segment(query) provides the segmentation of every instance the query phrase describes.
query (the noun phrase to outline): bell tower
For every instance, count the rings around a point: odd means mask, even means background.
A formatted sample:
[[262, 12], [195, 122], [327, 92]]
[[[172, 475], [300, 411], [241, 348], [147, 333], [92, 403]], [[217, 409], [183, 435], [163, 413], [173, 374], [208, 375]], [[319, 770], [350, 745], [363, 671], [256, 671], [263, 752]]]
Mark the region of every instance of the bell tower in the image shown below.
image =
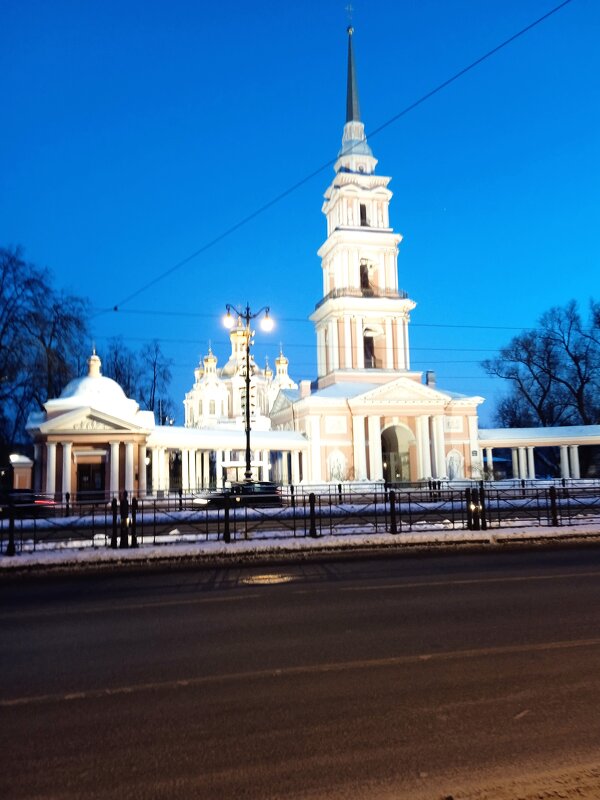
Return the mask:
[[360, 114], [353, 46], [353, 28], [349, 26], [346, 115], [341, 148], [334, 166], [335, 176], [326, 193], [322, 209], [327, 221], [327, 239], [317, 253], [322, 260], [323, 296], [309, 319], [315, 324], [317, 340], [318, 382], [320, 387], [340, 381], [386, 381], [410, 370], [408, 331], [409, 313], [416, 305], [398, 286], [397, 257], [401, 235], [394, 232], [389, 223], [389, 203], [393, 193], [387, 188], [391, 178], [375, 175], [377, 162], [368, 144]]

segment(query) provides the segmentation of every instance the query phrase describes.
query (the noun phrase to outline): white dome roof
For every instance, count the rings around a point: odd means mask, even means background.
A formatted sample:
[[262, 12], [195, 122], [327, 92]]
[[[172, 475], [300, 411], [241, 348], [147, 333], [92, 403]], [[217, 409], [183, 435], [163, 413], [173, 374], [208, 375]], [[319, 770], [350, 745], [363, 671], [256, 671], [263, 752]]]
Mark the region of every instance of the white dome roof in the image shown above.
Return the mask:
[[53, 412], [87, 406], [125, 418], [132, 418], [138, 411], [139, 407], [136, 401], [128, 398], [122, 388], [116, 381], [101, 374], [101, 361], [94, 351], [88, 362], [89, 371], [87, 376], [77, 378], [70, 381], [57, 399], [48, 401], [45, 405], [47, 412]]
[[77, 398], [81, 400], [81, 405], [86, 405], [89, 398], [89, 404], [97, 407], [100, 405], [104, 407], [113, 404], [120, 404], [127, 400], [127, 398], [121, 386], [114, 380], [105, 376], [100, 375], [93, 377], [89, 376], [81, 377], [71, 380], [60, 395], [60, 399], [71, 398]]

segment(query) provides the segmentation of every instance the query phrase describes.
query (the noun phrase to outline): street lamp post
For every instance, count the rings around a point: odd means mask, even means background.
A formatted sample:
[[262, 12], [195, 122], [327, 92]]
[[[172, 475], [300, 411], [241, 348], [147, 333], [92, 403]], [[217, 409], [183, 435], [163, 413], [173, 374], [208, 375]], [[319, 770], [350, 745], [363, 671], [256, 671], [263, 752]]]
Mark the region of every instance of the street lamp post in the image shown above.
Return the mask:
[[243, 311], [231, 304], [226, 304], [227, 313], [224, 318], [224, 326], [229, 329], [233, 328], [235, 320], [231, 312], [244, 321], [246, 346], [245, 351], [245, 435], [246, 439], [245, 454], [245, 468], [244, 479], [245, 483], [252, 483], [252, 477], [250, 439], [251, 427], [250, 384], [250, 352], [252, 333], [250, 325], [252, 320], [261, 317], [260, 324], [263, 331], [268, 332], [273, 329], [273, 321], [270, 315], [270, 310], [268, 306], [263, 307], [259, 311], [252, 313], [248, 303]]

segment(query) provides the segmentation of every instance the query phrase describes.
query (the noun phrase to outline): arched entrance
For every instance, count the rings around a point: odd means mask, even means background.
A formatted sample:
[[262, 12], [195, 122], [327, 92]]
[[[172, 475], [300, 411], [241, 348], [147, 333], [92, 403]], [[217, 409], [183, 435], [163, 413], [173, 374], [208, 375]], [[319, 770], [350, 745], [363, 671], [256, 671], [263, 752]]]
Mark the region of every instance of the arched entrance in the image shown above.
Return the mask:
[[410, 470], [409, 447], [414, 438], [410, 430], [402, 425], [396, 425], [387, 428], [383, 431], [381, 436], [383, 471], [384, 480], [390, 483], [407, 482], [411, 480]]

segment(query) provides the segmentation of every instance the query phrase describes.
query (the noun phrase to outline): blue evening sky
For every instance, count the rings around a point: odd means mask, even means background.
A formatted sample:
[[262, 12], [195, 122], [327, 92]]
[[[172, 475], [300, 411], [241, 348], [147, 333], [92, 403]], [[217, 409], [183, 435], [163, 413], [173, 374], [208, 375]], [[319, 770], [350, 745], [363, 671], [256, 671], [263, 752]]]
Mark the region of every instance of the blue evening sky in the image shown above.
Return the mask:
[[[22, 244], [27, 258], [52, 270], [57, 286], [90, 297], [96, 310], [111, 308], [337, 154], [345, 119], [346, 0], [270, 1], [208, 3], [188, 0], [1, 0], [0, 86], [3, 112], [0, 128], [0, 246]], [[391, 224], [404, 235], [399, 258], [400, 284], [418, 304], [411, 321], [412, 367], [436, 370], [440, 387], [489, 397], [481, 410], [482, 424], [489, 424], [502, 383], [485, 376], [478, 364], [548, 308], [576, 298], [584, 308], [599, 292], [600, 1], [574, 0], [561, 11], [369, 141], [383, 174], [392, 176]], [[121, 334], [134, 349], [156, 337], [174, 361], [172, 395], [179, 407], [209, 340], [222, 365], [230, 349], [220, 319], [226, 302], [271, 307], [278, 326], [273, 334], [256, 333], [256, 359], [275, 356], [282, 341], [295, 380], [316, 376], [315, 335], [307, 318], [322, 294], [321, 269], [316, 252], [326, 236], [321, 198], [334, 173], [330, 166], [291, 195], [129, 302], [93, 319], [93, 333], [101, 356], [108, 337]], [[557, 4], [552, 0], [354, 0], [355, 48], [362, 116], [368, 132], [450, 76]]]

